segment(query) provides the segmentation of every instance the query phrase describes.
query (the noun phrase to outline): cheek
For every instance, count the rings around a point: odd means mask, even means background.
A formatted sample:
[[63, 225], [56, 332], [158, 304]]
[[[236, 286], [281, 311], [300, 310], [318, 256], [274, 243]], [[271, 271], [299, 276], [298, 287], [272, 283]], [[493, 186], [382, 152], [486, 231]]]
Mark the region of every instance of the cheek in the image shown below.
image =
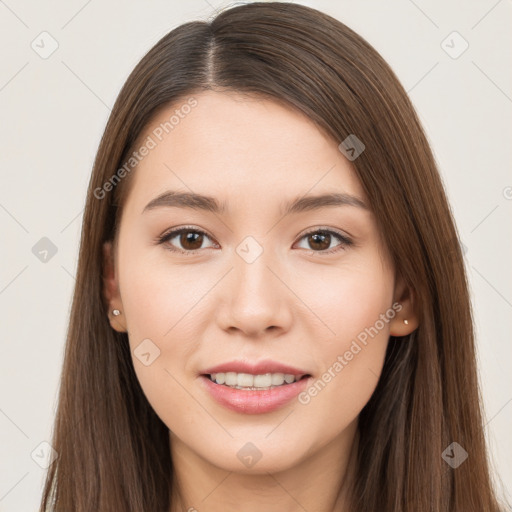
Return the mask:
[[[300, 292], [322, 323], [321, 327], [316, 326], [314, 337], [321, 368], [320, 374], [315, 376], [310, 386], [299, 398], [299, 403], [314, 416], [321, 417], [327, 410], [332, 418], [333, 432], [354, 419], [371, 397], [381, 373], [389, 338], [390, 322], [396, 313], [392, 306], [393, 284], [392, 274], [384, 269], [379, 261], [375, 261], [370, 265], [352, 265], [324, 270], [321, 279], [316, 280], [323, 286], [314, 288], [314, 275], [301, 279], [302, 287]], [[315, 290], [308, 294], [306, 290]]]
[[[348, 261], [338, 266], [326, 266], [315, 268], [310, 267], [296, 274], [293, 283], [294, 291], [310, 309], [321, 325], [317, 325], [316, 339], [325, 340], [326, 346], [342, 349], [367, 328], [373, 327], [376, 322], [391, 306], [393, 294], [393, 274], [386, 269], [378, 258], [371, 254], [367, 258], [356, 261]], [[378, 322], [378, 331], [389, 332], [389, 324]]]
[[159, 262], [154, 261], [142, 252], [127, 251], [124, 258], [121, 262], [119, 276], [122, 302], [127, 321], [131, 354], [136, 375], [147, 398], [155, 411], [162, 419], [170, 417], [171, 412], [177, 408], [185, 413], [192, 408], [190, 397], [182, 387], [184, 383], [183, 374], [188, 371], [188, 362], [198, 340], [204, 315], [200, 315], [204, 304], [201, 299], [215, 283], [215, 276], [211, 271], [209, 277], [193, 280], [192, 267], [185, 268], [171, 265], [162, 257]]
[[[135, 374], [148, 401], [155, 412], [170, 429], [176, 427], [176, 410], [180, 416], [194, 418], [198, 414], [187, 390], [189, 383], [184, 377], [188, 371], [188, 365], [195, 347], [194, 342], [198, 337], [193, 330], [197, 328], [197, 320], [193, 314], [196, 310], [199, 291], [191, 292], [190, 287], [180, 286], [178, 275], [169, 276], [165, 279], [145, 276], [142, 279], [132, 274], [130, 285], [126, 288], [127, 316], [130, 320], [129, 325], [129, 341]], [[173, 283], [173, 289], [165, 285]]]
[[[132, 272], [123, 291], [122, 299], [128, 323], [129, 337], [132, 354], [137, 357], [138, 345], [149, 339], [156, 346], [155, 351], [159, 353], [152, 370], [156, 372], [155, 367], [166, 368], [173, 372], [177, 367], [183, 372], [202, 330], [206, 315], [201, 313], [206, 303], [203, 298], [211, 287], [210, 279], [200, 280], [195, 283], [190, 280], [191, 275], [175, 269], [161, 272], [153, 267], [149, 272], [142, 273]], [[151, 343], [145, 342], [150, 347]]]
[[[150, 250], [139, 249], [127, 254], [120, 266], [121, 299], [126, 312], [130, 335], [134, 340], [144, 337], [154, 337], [160, 339], [171, 339], [175, 332], [183, 330], [191, 322], [190, 318], [198, 316], [197, 312], [201, 310], [202, 302], [218, 278], [217, 274], [206, 266], [202, 269], [192, 264], [174, 265], [163, 248], [154, 248]], [[136, 240], [132, 245], [135, 249]]]

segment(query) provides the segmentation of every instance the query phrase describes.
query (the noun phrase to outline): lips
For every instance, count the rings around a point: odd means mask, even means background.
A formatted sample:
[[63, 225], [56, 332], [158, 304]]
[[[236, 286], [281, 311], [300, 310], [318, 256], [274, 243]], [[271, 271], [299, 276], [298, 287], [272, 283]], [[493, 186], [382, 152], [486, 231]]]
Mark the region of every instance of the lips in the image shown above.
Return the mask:
[[235, 412], [245, 414], [258, 414], [269, 413], [283, 407], [289, 403], [308, 387], [311, 378], [306, 377], [297, 382], [276, 387], [271, 389], [257, 390], [247, 390], [232, 388], [214, 383], [207, 376], [201, 376], [198, 381], [205, 391], [220, 405]]
[[[245, 414], [257, 414], [268, 413], [281, 408], [292, 401], [298, 394], [306, 388], [311, 379], [311, 375], [306, 370], [277, 362], [268, 360], [255, 363], [243, 361], [234, 361], [217, 365], [203, 370], [200, 376], [199, 381], [204, 390], [219, 404], [235, 412]], [[247, 374], [255, 376], [262, 376], [266, 374], [279, 375], [282, 383], [283, 374], [297, 380], [290, 383], [258, 389], [253, 387], [241, 389], [217, 383], [211, 380], [211, 374], [218, 376], [220, 374], [225, 376]]]

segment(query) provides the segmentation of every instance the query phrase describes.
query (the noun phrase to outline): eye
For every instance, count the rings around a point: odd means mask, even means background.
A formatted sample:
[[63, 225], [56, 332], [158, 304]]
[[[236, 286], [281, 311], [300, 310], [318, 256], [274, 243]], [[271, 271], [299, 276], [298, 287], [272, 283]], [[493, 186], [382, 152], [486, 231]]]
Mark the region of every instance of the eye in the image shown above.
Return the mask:
[[[300, 240], [305, 240], [309, 247], [305, 247], [305, 249], [309, 249], [310, 251], [328, 254], [333, 253], [351, 246], [354, 243], [347, 236], [343, 234], [330, 229], [317, 228], [317, 229], [310, 231], [302, 236]], [[340, 242], [336, 245], [331, 247], [331, 243], [337, 239]]]
[[[204, 240], [210, 238], [205, 232], [199, 229], [191, 227], [184, 227], [172, 230], [166, 233], [157, 239], [157, 243], [162, 244], [166, 244], [169, 250], [188, 255], [196, 254], [202, 247]], [[170, 242], [176, 238], [176, 243], [182, 247], [177, 247]], [[215, 248], [215, 245], [210, 246]]]

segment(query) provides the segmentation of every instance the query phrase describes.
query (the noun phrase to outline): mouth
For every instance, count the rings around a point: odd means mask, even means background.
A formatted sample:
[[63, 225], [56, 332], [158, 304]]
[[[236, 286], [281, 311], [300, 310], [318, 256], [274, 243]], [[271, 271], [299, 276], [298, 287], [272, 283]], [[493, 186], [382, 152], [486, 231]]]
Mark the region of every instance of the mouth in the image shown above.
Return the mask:
[[292, 401], [307, 387], [312, 375], [306, 369], [295, 367], [283, 362], [271, 360], [252, 361], [240, 359], [222, 363], [206, 369], [202, 369], [199, 374], [201, 386], [212, 399], [222, 406], [233, 411], [244, 414], [256, 414], [269, 413], [279, 409]]
[[270, 413], [279, 409], [292, 402], [302, 392], [306, 389], [311, 378], [311, 374], [291, 374], [277, 373], [255, 374], [230, 372], [200, 374], [200, 383], [207, 394], [220, 405], [232, 411], [246, 415]]
[[278, 372], [274, 373], [255, 374], [231, 372], [218, 372], [216, 373], [202, 374], [202, 376], [207, 378], [212, 382], [218, 385], [234, 389], [252, 391], [267, 391], [276, 388], [288, 386], [312, 376], [309, 374], [287, 374]]

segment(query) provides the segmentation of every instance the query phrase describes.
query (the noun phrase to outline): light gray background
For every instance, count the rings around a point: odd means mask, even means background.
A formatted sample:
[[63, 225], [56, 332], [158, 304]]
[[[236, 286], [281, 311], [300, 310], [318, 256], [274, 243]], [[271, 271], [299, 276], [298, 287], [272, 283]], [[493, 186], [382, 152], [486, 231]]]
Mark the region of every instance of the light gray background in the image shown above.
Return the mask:
[[[37, 510], [45, 471], [32, 459], [44, 460], [49, 450], [39, 443], [50, 440], [76, 265], [84, 199], [95, 153], [113, 102], [130, 71], [147, 50], [164, 34], [188, 20], [205, 19], [230, 2], [195, 0], [187, 2], [168, 1], [72, 0], [35, 1], [0, 0], [0, 42], [3, 60], [0, 67], [1, 149], [0, 227], [2, 244], [0, 272], [0, 378], [0, 512]], [[493, 463], [501, 478], [503, 494], [512, 491], [512, 449], [510, 435], [512, 414], [511, 271], [512, 251], [510, 225], [512, 203], [511, 148], [512, 71], [511, 0], [451, 1], [374, 0], [354, 1], [313, 0], [303, 3], [333, 15], [367, 39], [392, 66], [415, 104], [432, 145], [444, 179], [463, 242], [475, 309], [480, 369], [488, 435]], [[31, 250], [42, 237], [50, 238], [58, 252], [44, 263]], [[32, 41], [40, 53], [51, 48], [49, 36], [38, 36], [45, 30], [58, 42], [58, 49], [45, 60], [31, 48]], [[450, 57], [462, 48], [463, 41], [451, 34], [456, 30], [470, 46], [457, 58]]]

